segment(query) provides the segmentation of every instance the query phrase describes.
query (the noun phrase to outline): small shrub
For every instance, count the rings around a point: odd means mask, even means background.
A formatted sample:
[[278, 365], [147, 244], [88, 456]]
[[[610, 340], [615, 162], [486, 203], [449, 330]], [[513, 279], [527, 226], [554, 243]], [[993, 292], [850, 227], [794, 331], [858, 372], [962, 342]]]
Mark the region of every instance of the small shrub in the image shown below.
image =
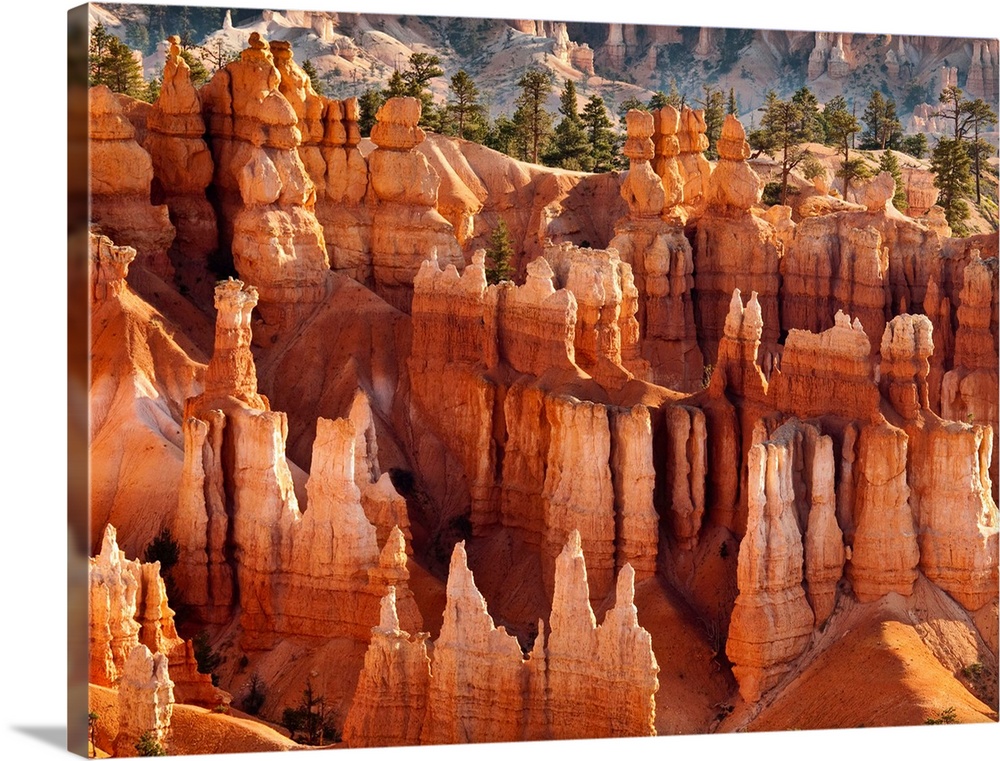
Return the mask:
[[296, 707], [285, 707], [282, 716], [282, 725], [290, 731], [293, 741], [299, 734], [298, 741], [313, 745], [321, 745], [340, 742], [342, 738], [338, 729], [333, 722], [333, 717], [328, 709], [325, 696], [316, 694], [311, 684], [311, 680], [307, 680], [301, 703]]
[[230, 710], [229, 706], [225, 704], [220, 703], [220, 704], [216, 706], [211, 710], [215, 713], [228, 714]]
[[159, 741], [155, 737], [152, 732], [147, 731], [141, 735], [134, 747], [139, 757], [159, 757], [166, 756], [166, 753]]
[[714, 365], [708, 364], [703, 367], [702, 379], [701, 380], [701, 386], [703, 389], [707, 389], [711, 382], [712, 375], [714, 371]]
[[924, 723], [928, 725], [955, 724], [959, 723], [956, 714], [954, 707], [948, 707], [940, 712], [937, 718], [930, 717], [926, 719]]
[[213, 686], [218, 686], [218, 676], [214, 673], [222, 661], [222, 657], [212, 649], [209, 640], [208, 631], [202, 630], [193, 638], [193, 646], [195, 658], [198, 665], [197, 669], [199, 673], [212, 675], [211, 676]]

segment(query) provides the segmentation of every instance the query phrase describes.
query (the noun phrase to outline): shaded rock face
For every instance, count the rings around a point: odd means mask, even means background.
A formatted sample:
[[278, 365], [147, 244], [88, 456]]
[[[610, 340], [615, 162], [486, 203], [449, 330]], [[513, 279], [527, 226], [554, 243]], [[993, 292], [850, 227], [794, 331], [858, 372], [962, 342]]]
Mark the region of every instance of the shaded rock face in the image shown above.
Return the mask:
[[207, 301], [211, 291], [212, 275], [209, 268], [209, 259], [219, 246], [216, 215], [204, 192], [213, 179], [214, 169], [212, 156], [204, 139], [205, 127], [200, 96], [190, 80], [190, 67], [180, 55], [180, 38], [172, 35], [163, 69], [161, 91], [148, 116], [144, 147], [152, 157], [154, 190], [169, 210], [170, 220], [177, 232], [168, 254], [178, 276], [178, 282], [200, 301]]
[[200, 92], [215, 164], [214, 184], [219, 198], [221, 246], [231, 249], [236, 271], [260, 291], [260, 314], [269, 337], [300, 322], [326, 294], [329, 265], [323, 231], [315, 215], [316, 188], [298, 151], [304, 137], [296, 110], [280, 89], [282, 79], [267, 42], [252, 32], [249, 48], [243, 51], [240, 59], [219, 70]]
[[165, 205], [153, 205], [149, 197], [155, 171], [150, 154], [137, 143], [135, 129], [126, 117], [114, 93], [104, 85], [89, 88], [89, 112], [91, 221], [100, 226], [101, 231], [120, 245], [134, 247], [140, 264], [168, 283], [173, 279], [174, 269], [167, 254], [176, 234]]
[[634, 570], [626, 563], [618, 575], [615, 604], [598, 627], [588, 599], [587, 571], [578, 532], [573, 531], [558, 558], [547, 644], [542, 621], [533, 647], [526, 658], [517, 640], [495, 624], [468, 568], [463, 541], [455, 545], [450, 566], [443, 626], [428, 665], [423, 634], [413, 639], [399, 628], [392, 591], [382, 599], [380, 624], [372, 630], [372, 639], [345, 728], [345, 739], [351, 747], [415, 743], [418, 737], [423, 744], [636, 736], [653, 734], [658, 670], [649, 633], [638, 624], [634, 601]]

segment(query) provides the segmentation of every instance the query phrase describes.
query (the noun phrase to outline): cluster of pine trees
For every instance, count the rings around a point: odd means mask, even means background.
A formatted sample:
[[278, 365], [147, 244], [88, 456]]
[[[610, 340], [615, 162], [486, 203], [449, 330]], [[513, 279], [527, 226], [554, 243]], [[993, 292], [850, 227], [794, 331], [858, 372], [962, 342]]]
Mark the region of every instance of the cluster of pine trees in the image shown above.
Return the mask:
[[[835, 96], [821, 108], [815, 96], [806, 86], [784, 101], [771, 91], [763, 108], [759, 126], [748, 133], [748, 141], [757, 154], [766, 153], [781, 164], [780, 197], [771, 200], [786, 203], [789, 173], [800, 165], [807, 178], [819, 171], [812, 168], [816, 161], [807, 148], [807, 143], [821, 143], [838, 148], [842, 155], [837, 175], [843, 182], [845, 196], [852, 182], [868, 178], [871, 173], [860, 154], [852, 151], [881, 150], [879, 171], [888, 171], [897, 182], [893, 204], [901, 210], [907, 207], [900, 166], [894, 151], [906, 153], [919, 159], [929, 154], [928, 140], [923, 133], [906, 135], [897, 114], [895, 102], [876, 89], [872, 92], [860, 119], [843, 96]], [[931, 169], [935, 176], [935, 184], [941, 191], [938, 204], [944, 208], [947, 220], [956, 234], [968, 234], [965, 222], [970, 216], [968, 202], [975, 188], [976, 205], [993, 202], [983, 196], [981, 178], [987, 160], [996, 150], [980, 136], [984, 130], [997, 122], [997, 114], [981, 99], [967, 100], [959, 87], [948, 87], [940, 95], [941, 109], [936, 113], [953, 123], [953, 136], [939, 139], [931, 154]], [[996, 225], [996, 209], [985, 208], [986, 214]]]

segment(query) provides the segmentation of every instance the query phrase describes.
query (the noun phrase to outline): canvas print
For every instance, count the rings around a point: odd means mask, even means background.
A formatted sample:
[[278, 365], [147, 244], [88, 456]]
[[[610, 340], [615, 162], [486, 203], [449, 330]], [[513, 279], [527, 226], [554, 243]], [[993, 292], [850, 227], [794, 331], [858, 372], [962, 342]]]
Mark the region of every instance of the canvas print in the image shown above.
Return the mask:
[[87, 307], [70, 339], [87, 351], [85, 456], [88, 462], [85, 583], [71, 605], [85, 614], [85, 704], [70, 711], [82, 754], [115, 757], [990, 722], [998, 721], [998, 40], [655, 25], [366, 14], [353, 9], [304, 10], [93, 3], [70, 12], [80, 22], [77, 141], [70, 206], [86, 210]]

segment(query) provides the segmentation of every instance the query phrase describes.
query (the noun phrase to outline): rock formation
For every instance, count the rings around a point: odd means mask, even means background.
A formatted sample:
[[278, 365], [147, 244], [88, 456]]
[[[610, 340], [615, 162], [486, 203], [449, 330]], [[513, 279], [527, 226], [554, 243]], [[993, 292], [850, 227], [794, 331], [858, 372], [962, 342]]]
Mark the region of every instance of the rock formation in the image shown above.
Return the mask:
[[89, 88], [89, 109], [91, 221], [100, 226], [101, 231], [119, 244], [135, 248], [139, 263], [167, 282], [172, 280], [174, 271], [167, 254], [176, 234], [165, 205], [151, 205], [150, 196], [154, 170], [151, 156], [135, 141], [135, 129], [126, 117], [114, 93], [104, 85]]
[[703, 199], [708, 189], [708, 183], [712, 168], [703, 154], [709, 147], [709, 142], [706, 134], [707, 128], [704, 118], [704, 111], [700, 109], [696, 110], [684, 107], [680, 115], [680, 128], [677, 134], [679, 146], [678, 164], [684, 181], [683, 202], [690, 206], [699, 204]]
[[608, 612], [601, 626], [597, 626], [588, 597], [588, 576], [579, 534], [573, 531], [556, 562], [556, 576], [549, 636], [546, 644], [548, 711], [553, 739], [568, 739], [654, 735], [654, 695], [659, 686], [657, 675], [659, 668], [652, 653], [650, 635], [638, 625], [634, 603], [634, 571], [626, 564], [618, 575], [615, 607]]
[[302, 129], [315, 126], [300, 123], [294, 107], [279, 89], [282, 80], [267, 42], [255, 31], [240, 58], [220, 69], [200, 92], [215, 164], [214, 182], [219, 198], [221, 247], [231, 248], [236, 269], [244, 280], [253, 284], [260, 294], [259, 314], [264, 324], [258, 332], [261, 341], [281, 330], [290, 328], [310, 313], [326, 294], [329, 265], [322, 228], [315, 216], [316, 188], [298, 151], [302, 141]]
[[212, 707], [229, 702], [229, 696], [212, 685], [210, 675], [199, 673], [191, 641], [183, 641], [176, 632], [173, 612], [169, 607], [159, 562], [147, 563], [127, 559], [117, 545], [117, 531], [109, 524], [105, 531], [100, 555], [90, 559], [89, 587], [90, 611], [90, 665], [88, 682], [111, 687], [123, 677], [128, 659], [138, 645], [142, 645], [155, 655], [167, 658], [170, 663], [174, 692], [178, 701]]
[[803, 589], [803, 544], [797, 516], [796, 495], [792, 480], [795, 456], [793, 431], [788, 426], [775, 434], [773, 439], [752, 445], [749, 455], [748, 494], [749, 511], [746, 533], [740, 545], [738, 569], [739, 594], [732, 615], [726, 649], [743, 698], [755, 702], [789, 670], [791, 662], [806, 649], [815, 618]]
[[368, 157], [371, 197], [373, 202], [371, 252], [375, 292], [391, 304], [408, 313], [412, 296], [412, 284], [422, 262], [435, 253], [441, 263], [460, 265], [464, 262], [453, 228], [437, 210], [439, 178], [423, 155], [412, 150], [424, 139], [424, 132], [418, 125], [421, 110], [420, 101], [414, 98], [390, 98], [378, 111], [371, 138], [377, 147]]
[[168, 253], [180, 283], [200, 301], [209, 296], [213, 277], [209, 269], [209, 257], [218, 249], [218, 233], [215, 212], [204, 193], [212, 180], [214, 169], [211, 154], [203, 138], [206, 129], [199, 95], [190, 79], [190, 68], [180, 54], [180, 38], [175, 35], [169, 38], [169, 47], [163, 69], [161, 91], [147, 118], [147, 135], [144, 146], [151, 156], [153, 168], [153, 181], [156, 193], [167, 206], [176, 235]]
[[734, 115], [728, 114], [723, 124], [721, 135], [717, 144], [719, 159], [708, 181], [707, 200], [708, 205], [743, 211], [747, 210], [760, 200], [762, 189], [760, 178], [746, 162], [751, 154], [743, 126]]
[[372, 635], [356, 690], [344, 723], [343, 738], [349, 747], [416, 745], [420, 739], [429, 695], [430, 663], [426, 650], [426, 633], [412, 637], [401, 630], [396, 608], [395, 588], [390, 586], [381, 603], [379, 624], [372, 629]]
[[413, 639], [400, 628], [392, 590], [382, 600], [380, 624], [375, 628], [343, 733], [350, 747], [394, 744], [449, 743], [653, 735], [658, 671], [649, 633], [639, 625], [634, 600], [634, 571], [625, 563], [618, 575], [615, 604], [598, 627], [589, 600], [586, 566], [578, 532], [573, 531], [559, 556], [547, 645], [543, 625], [527, 658], [517, 640], [495, 625], [468, 567], [463, 541], [455, 545], [451, 560], [443, 625], [428, 663], [423, 634]]
[[[629, 135], [624, 151], [630, 159], [630, 169], [620, 191], [629, 205], [629, 217], [618, 222], [610, 245], [631, 268], [638, 298], [637, 317], [642, 357], [649, 362], [653, 380], [673, 388], [692, 390], [701, 379], [702, 356], [697, 341], [691, 290], [693, 285], [693, 263], [690, 245], [678, 226], [660, 218], [682, 199], [682, 183], [676, 161], [678, 112], [669, 106], [656, 113], [653, 126], [647, 113], [636, 111], [630, 112], [628, 121]], [[659, 164], [655, 173], [649, 163], [651, 126], [656, 128], [654, 154]]]
[[502, 628], [496, 628], [468, 567], [463, 543], [458, 543], [453, 551], [448, 578], [447, 601], [440, 635], [434, 644], [427, 713], [422, 735], [422, 744], [442, 744], [472, 742], [508, 742], [523, 739], [524, 667], [519, 643]]
[[174, 700], [173, 684], [168, 673], [167, 658], [161, 654], [151, 654], [146, 645], [138, 645], [130, 651], [117, 685], [118, 721], [118, 733], [114, 741], [114, 756], [119, 757], [133, 757], [141, 755], [136, 748], [137, 743], [145, 734], [165, 748], [169, 748], [169, 732]]
[[666, 409], [666, 425], [668, 444], [666, 471], [667, 488], [670, 496], [670, 512], [672, 533], [680, 548], [691, 551], [697, 544], [705, 511], [705, 489], [707, 466], [707, 433], [704, 413], [699, 409], [677, 404]]

